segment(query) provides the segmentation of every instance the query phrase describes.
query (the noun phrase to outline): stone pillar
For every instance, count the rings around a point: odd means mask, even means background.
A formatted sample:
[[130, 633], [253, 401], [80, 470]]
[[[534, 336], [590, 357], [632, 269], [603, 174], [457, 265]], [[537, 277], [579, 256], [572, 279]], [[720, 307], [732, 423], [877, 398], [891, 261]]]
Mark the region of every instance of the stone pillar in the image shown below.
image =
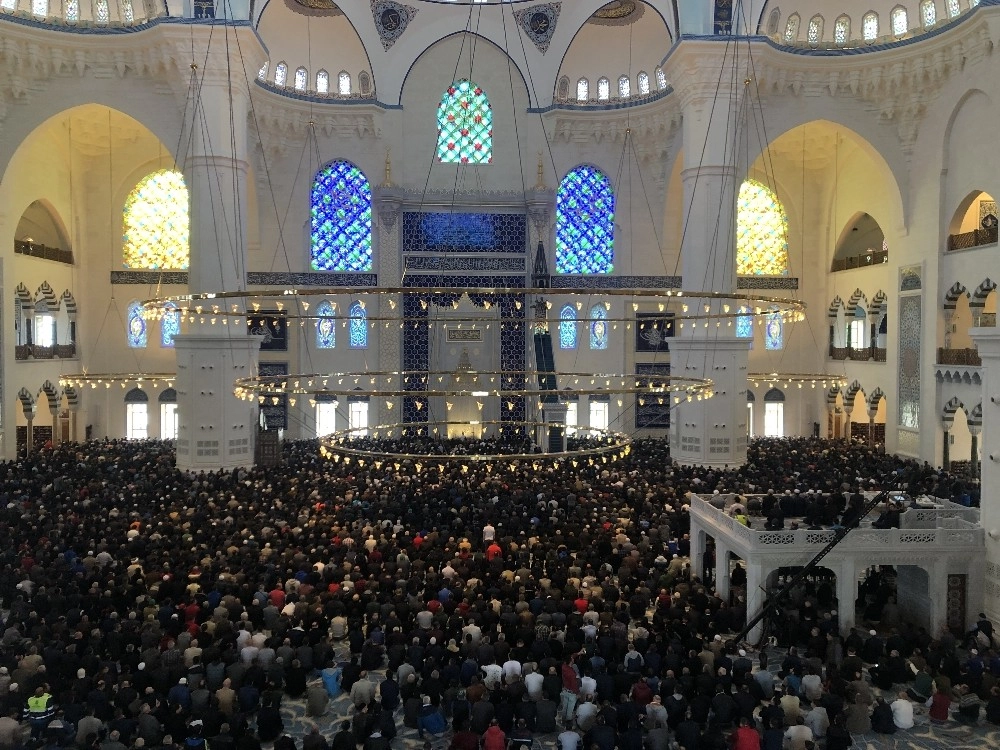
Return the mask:
[[[684, 230], [681, 251], [683, 287], [688, 291], [736, 292], [735, 219], [738, 176], [734, 165], [733, 146], [739, 139], [742, 124], [735, 121], [744, 88], [744, 72], [727, 69], [719, 79], [717, 44], [691, 40], [678, 46], [665, 65], [665, 72], [675, 87], [683, 118], [683, 152], [698, 155], [697, 165], [686, 168], [681, 175], [684, 191]], [[672, 418], [676, 427], [670, 431], [671, 457], [682, 464], [725, 467], [743, 465], [747, 453], [746, 405], [748, 341], [736, 338], [732, 318], [683, 319], [683, 309], [671, 347], [672, 373], [678, 376], [712, 379], [715, 384], [713, 399], [681, 401]], [[736, 301], [692, 299], [687, 304], [687, 314], [710, 315], [732, 314], [739, 305]]]
[[836, 591], [838, 602], [838, 621], [841, 634], [847, 635], [855, 624], [855, 602], [857, 595], [857, 572], [855, 561], [848, 556], [841, 564], [836, 577]]
[[[210, 28], [187, 27], [199, 66], [195, 73], [201, 85], [188, 95], [191, 118], [186, 124], [189, 148], [181, 160], [191, 200], [189, 290], [192, 294], [246, 289], [247, 172], [248, 168], [247, 123], [249, 96], [246, 80], [254, 80], [256, 67], [266, 56], [253, 29], [240, 27], [229, 30], [240, 37], [238, 44], [211, 44]], [[253, 465], [257, 404], [237, 399], [232, 392], [234, 379], [256, 375], [259, 339], [248, 335], [245, 319], [235, 316], [213, 324], [209, 316], [189, 315], [182, 323], [184, 332], [176, 337], [178, 411], [177, 466], [184, 471], [226, 470]], [[239, 300], [235, 310], [241, 314], [246, 308]], [[232, 312], [233, 302], [226, 302], [226, 309]], [[233, 60], [226, 55], [231, 48]]]
[[942, 467], [945, 471], [949, 470], [950, 464], [950, 425], [946, 424], [943, 433], [942, 463]]
[[947, 584], [948, 558], [935, 558], [932, 564], [926, 566], [928, 577], [928, 594], [930, 602], [930, 619], [928, 631], [932, 638], [937, 638], [941, 633], [946, 621]]
[[844, 411], [845, 417], [844, 430], [844, 434], [843, 438], [846, 442], [850, 442], [852, 431], [852, 420], [851, 415], [854, 407], [848, 408], [845, 404]]
[[971, 437], [970, 454], [970, 472], [972, 477], [979, 477], [981, 465], [979, 458], [979, 436], [983, 428], [978, 425], [968, 425]]
[[706, 533], [699, 527], [695, 524], [692, 524], [690, 532], [690, 551], [689, 558], [692, 575], [701, 578], [703, 573], [706, 542]]
[[[761, 562], [747, 561], [746, 567], [747, 573], [747, 586], [746, 607], [747, 619], [752, 618], [760, 611], [765, 599], [765, 593], [763, 589], [764, 578], [765, 574]], [[756, 643], [760, 639], [762, 624], [758, 623], [747, 635], [747, 640], [752, 643]]]
[[[1000, 498], [990, 490], [1000, 486], [1000, 328], [980, 327], [969, 330], [982, 361], [981, 372], [982, 382], [982, 418], [981, 441], [984, 460], [979, 468], [981, 485], [984, 489], [981, 500], [981, 524], [987, 532], [985, 536], [986, 553], [984, 580], [977, 581], [969, 580], [969, 589], [982, 588], [985, 592], [997, 591], [1000, 587], [1000, 534], [992, 533], [1000, 527]], [[1000, 597], [985, 595], [984, 610], [988, 617], [995, 622], [1000, 622]]]
[[715, 589], [724, 601], [728, 601], [730, 590], [730, 550], [721, 544], [720, 540], [717, 536], [716, 542], [715, 577]]

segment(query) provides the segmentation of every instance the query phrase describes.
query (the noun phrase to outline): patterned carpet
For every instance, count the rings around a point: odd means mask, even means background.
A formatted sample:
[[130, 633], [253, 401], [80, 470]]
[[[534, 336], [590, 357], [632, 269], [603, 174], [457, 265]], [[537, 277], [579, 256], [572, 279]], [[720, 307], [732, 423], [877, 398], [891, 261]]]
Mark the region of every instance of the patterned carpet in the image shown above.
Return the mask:
[[[914, 728], [891, 735], [866, 734], [854, 736], [853, 750], [984, 750], [988, 748], [1000, 748], [1000, 726], [988, 725], [982, 717], [978, 726], [972, 727], [954, 723], [942, 726], [931, 725], [924, 709], [918, 709]], [[284, 699], [282, 709], [286, 733], [295, 738], [301, 748], [300, 738], [309, 732], [314, 722], [328, 740], [332, 739], [342, 721], [350, 719], [352, 714], [349, 696], [342, 692], [337, 698], [331, 701], [325, 715], [321, 717], [306, 717], [305, 712], [305, 700]], [[416, 730], [402, 727], [402, 708], [397, 711], [398, 734], [392, 744], [399, 750], [421, 750], [424, 745]], [[556, 746], [556, 734], [536, 735], [535, 750], [553, 750]], [[433, 750], [444, 750], [450, 744], [451, 732], [436, 736], [426, 735]], [[776, 651], [771, 660], [776, 668], [784, 653]], [[338, 652], [338, 656], [345, 657], [347, 652]], [[319, 677], [309, 684], [320, 683]]]

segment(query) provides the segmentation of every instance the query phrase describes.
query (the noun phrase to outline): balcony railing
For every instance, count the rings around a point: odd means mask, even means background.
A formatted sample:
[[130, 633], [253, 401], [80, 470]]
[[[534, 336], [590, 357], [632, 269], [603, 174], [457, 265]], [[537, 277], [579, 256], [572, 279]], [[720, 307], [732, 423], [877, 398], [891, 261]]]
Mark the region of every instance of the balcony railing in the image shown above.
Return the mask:
[[961, 250], [998, 243], [998, 227], [992, 227], [990, 228], [982, 228], [963, 233], [948, 236], [947, 245], [948, 251]]
[[882, 362], [886, 362], [886, 349], [872, 345], [859, 349], [851, 347], [836, 347], [831, 345], [829, 348], [829, 358], [835, 360], [869, 361]]
[[21, 254], [71, 265], [74, 263], [73, 255], [72, 251], [47, 246], [42, 244], [24, 241], [14, 240], [14, 250], [16, 254]]
[[840, 271], [887, 263], [888, 261], [888, 251], [880, 249], [870, 249], [865, 252], [843, 258], [834, 259], [832, 266], [832, 272]]
[[979, 326], [982, 327], [996, 327], [996, 313], [981, 313], [980, 315]]
[[51, 359], [55, 358], [64, 359], [69, 359], [77, 357], [75, 343], [66, 344], [51, 346], [44, 346], [31, 344], [15, 346], [15, 360], [24, 361], [31, 359]]
[[981, 358], [976, 348], [972, 348], [952, 349], [948, 348], [938, 348], [937, 353], [937, 363], [942, 365], [967, 366], [980, 367], [982, 364]]

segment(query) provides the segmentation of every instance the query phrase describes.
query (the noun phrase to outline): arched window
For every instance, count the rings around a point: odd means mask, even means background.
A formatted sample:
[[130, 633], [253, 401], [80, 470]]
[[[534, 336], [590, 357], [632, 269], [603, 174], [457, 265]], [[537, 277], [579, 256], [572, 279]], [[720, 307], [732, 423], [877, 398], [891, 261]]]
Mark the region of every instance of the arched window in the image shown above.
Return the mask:
[[259, 80], [265, 80], [268, 72], [269, 66], [269, 61], [265, 61], [262, 65], [258, 72], [257, 76]]
[[604, 350], [608, 348], [608, 339], [607, 316], [604, 306], [600, 305], [594, 305], [590, 312], [590, 349], [595, 350]]
[[362, 171], [348, 161], [338, 160], [320, 170], [314, 180], [311, 196], [311, 261], [313, 270], [328, 271], [371, 271], [372, 267], [372, 195], [369, 181]]
[[658, 88], [662, 90], [667, 88], [667, 80], [666, 75], [662, 68], [658, 67], [656, 69], [656, 76]]
[[631, 84], [629, 76], [625, 75], [619, 77], [618, 86], [618, 90], [619, 98], [629, 98], [631, 95]]
[[959, 0], [947, 0], [947, 9], [949, 18], [953, 18], [959, 15], [961, 11]]
[[328, 72], [324, 70], [320, 70], [317, 74], [316, 79], [316, 90], [318, 94], [329, 94], [329, 76]]
[[485, 91], [470, 80], [462, 79], [451, 85], [443, 95], [437, 114], [438, 131], [437, 154], [438, 160], [445, 163], [482, 164], [492, 163], [492, 109]]
[[610, 98], [610, 81], [605, 77], [601, 77], [598, 81], [598, 101], [608, 101]]
[[566, 274], [608, 274], [612, 272], [614, 259], [614, 238], [615, 198], [610, 181], [606, 175], [594, 166], [582, 165], [573, 170], [563, 178], [557, 191], [556, 234], [556, 272]]
[[736, 249], [737, 273], [741, 275], [788, 275], [788, 223], [783, 207], [771, 189], [755, 180], [747, 180], [741, 185], [737, 207], [737, 244]]
[[189, 242], [189, 197], [182, 172], [174, 170], [159, 170], [148, 175], [139, 182], [126, 199], [123, 214], [123, 259], [125, 268], [163, 270], [178, 270], [188, 268], [190, 255]]
[[849, 41], [850, 35], [850, 17], [843, 15], [836, 20], [834, 30], [834, 41], [836, 45], [841, 46], [845, 45]]
[[369, 73], [363, 70], [359, 75], [358, 79], [360, 92], [361, 96], [369, 96], [371, 92], [371, 78]]
[[303, 66], [296, 69], [294, 77], [294, 89], [300, 91], [305, 91], [308, 81], [308, 72]]
[[345, 71], [341, 71], [338, 76], [338, 94], [341, 96], [350, 96], [352, 92], [351, 74]]
[[893, 35], [897, 37], [905, 35], [908, 30], [908, 16], [906, 7], [898, 6], [891, 11], [891, 22]]
[[126, 439], [132, 440], [139, 439], [146, 439], [148, 435], [148, 396], [142, 389], [135, 387], [126, 393], [124, 399], [126, 410]]
[[738, 338], [744, 338], [753, 339], [753, 317], [751, 309], [746, 306], [742, 306], [739, 310], [736, 319], [735, 331]]
[[32, 14], [37, 17], [42, 18], [46, 17], [48, 14], [48, 0], [32, 0]]
[[784, 437], [783, 422], [783, 406], [785, 399], [783, 392], [776, 388], [772, 388], [765, 394], [764, 399], [765, 412], [764, 415], [764, 437]]
[[767, 314], [765, 330], [765, 349], [772, 351], [783, 349], [784, 341], [783, 337], [784, 333], [784, 322], [782, 314], [779, 310], [772, 308]]
[[773, 35], [777, 33], [780, 19], [780, 9], [775, 8], [770, 13], [767, 25], [767, 35]]
[[560, 349], [569, 350], [575, 349], [577, 345], [577, 318], [575, 309], [570, 305], [565, 305], [562, 309], [560, 313], [559, 335]]
[[557, 98], [562, 101], [568, 99], [570, 82], [568, 76], [562, 76], [559, 80], [557, 90]]
[[822, 38], [824, 21], [822, 16], [816, 14], [810, 21], [807, 30], [807, 40], [810, 44], [815, 45], [819, 43]]
[[177, 408], [177, 393], [175, 389], [171, 388], [167, 388], [159, 394], [158, 399], [160, 406], [160, 438], [163, 440], [172, 440], [177, 438], [179, 431], [179, 418]]
[[319, 349], [331, 349], [335, 348], [336, 338], [336, 324], [335, 311], [333, 306], [328, 300], [323, 300], [316, 308], [317, 321], [316, 322], [316, 347]]
[[787, 18], [784, 36], [784, 41], [787, 43], [797, 41], [799, 33], [800, 17], [797, 13], [794, 13]]
[[147, 345], [147, 335], [146, 322], [142, 315], [142, 304], [138, 301], [134, 301], [128, 306], [127, 323], [127, 338], [129, 347], [134, 348], [145, 348]]
[[368, 338], [367, 315], [363, 306], [360, 302], [356, 302], [350, 306], [349, 315], [349, 346], [353, 349], [363, 349], [368, 347]]
[[180, 333], [181, 314], [174, 303], [169, 302], [164, 305], [163, 315], [160, 322], [161, 328], [161, 347], [166, 348], [173, 348], [176, 335]]
[[126, 24], [130, 24], [134, 23], [134, 12], [131, 0], [121, 0], [121, 9], [123, 22]]
[[879, 21], [877, 13], [872, 12], [865, 14], [862, 20], [862, 37], [867, 42], [873, 41], [878, 38], [879, 30]]
[[[66, 0], [64, 7], [64, 17], [67, 23], [75, 23], [79, 21], [79, 0]], [[1, 2], [0, 7], [5, 7]]]
[[285, 87], [287, 80], [287, 65], [283, 62], [279, 62], [275, 69], [274, 85], [280, 87]]
[[577, 100], [580, 101], [585, 102], [589, 100], [589, 81], [585, 78], [580, 78], [577, 83]]
[[650, 94], [650, 79], [648, 74], [644, 71], [640, 71], [637, 77], [638, 94], [644, 96]]
[[109, 22], [109, 7], [108, 0], [96, 0], [94, 8], [95, 20], [98, 25], [107, 25]]
[[921, 22], [924, 27], [927, 28], [934, 26], [937, 22], [936, 11], [936, 4], [935, 0], [923, 0], [920, 5]]

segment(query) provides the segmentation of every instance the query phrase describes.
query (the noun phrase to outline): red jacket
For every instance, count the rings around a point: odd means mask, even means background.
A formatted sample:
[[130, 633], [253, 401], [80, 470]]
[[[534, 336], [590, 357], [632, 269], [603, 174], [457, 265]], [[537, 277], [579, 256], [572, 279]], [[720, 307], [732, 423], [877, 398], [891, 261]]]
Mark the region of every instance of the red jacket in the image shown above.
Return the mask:
[[731, 745], [734, 750], [760, 750], [761, 744], [761, 739], [759, 734], [754, 728], [747, 726], [741, 726], [735, 730], [731, 737]]
[[505, 750], [506, 746], [506, 737], [504, 732], [496, 725], [491, 725], [484, 734], [482, 746], [484, 750]]

